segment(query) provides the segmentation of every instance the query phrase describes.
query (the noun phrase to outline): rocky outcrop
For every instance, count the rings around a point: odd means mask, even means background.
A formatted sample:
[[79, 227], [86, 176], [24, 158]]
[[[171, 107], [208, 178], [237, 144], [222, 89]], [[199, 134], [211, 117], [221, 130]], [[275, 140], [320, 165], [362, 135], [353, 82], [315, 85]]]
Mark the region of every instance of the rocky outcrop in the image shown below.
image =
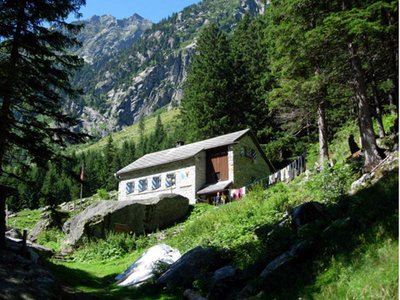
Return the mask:
[[[294, 260], [298, 259], [310, 250], [312, 246], [313, 242], [311, 241], [300, 241], [294, 245], [287, 251], [276, 258], [267, 265], [259, 275], [257, 279], [260, 282], [266, 282], [270, 276], [272, 276], [276, 271], [292, 262]], [[253, 285], [253, 281], [247, 285], [242, 289], [237, 298], [240, 299], [246, 299], [254, 293], [258, 289]]]
[[98, 57], [109, 55], [121, 49], [130, 47], [137, 40], [141, 37], [145, 30], [151, 28], [152, 23], [136, 14], [126, 19], [118, 20], [114, 17], [109, 15], [97, 16], [96, 15], [85, 21], [81, 22], [84, 26], [76, 38], [83, 44], [76, 52], [79, 56], [83, 58], [86, 62], [91, 64]]
[[163, 274], [158, 279], [156, 283], [160, 285], [172, 287], [191, 285], [193, 281], [204, 273], [208, 270], [212, 270], [217, 268], [221, 261], [214, 249], [210, 248], [196, 247], [183, 255], [180, 259], [170, 266], [170, 268]]
[[[25, 249], [29, 257], [31, 258], [32, 262], [37, 263], [39, 257], [46, 257], [46, 258], [50, 257], [54, 255], [54, 251], [51, 249], [42, 245], [36, 244], [29, 241], [26, 241], [26, 249]], [[16, 253], [20, 253], [24, 250], [22, 249], [23, 245], [23, 240], [18, 238], [6, 237], [6, 240], [7, 248], [16, 252]]]
[[385, 159], [380, 162], [376, 167], [369, 172], [364, 174], [358, 179], [352, 183], [351, 188], [349, 194], [352, 195], [359, 191], [361, 189], [365, 188], [374, 184], [380, 180], [386, 173], [394, 170], [398, 167], [399, 151], [395, 151], [388, 154]]
[[312, 223], [318, 220], [326, 220], [327, 218], [323, 204], [316, 202], [307, 202], [297, 206], [291, 210], [292, 226], [294, 229], [298, 229], [305, 224]]
[[41, 216], [41, 217], [35, 225], [33, 229], [29, 232], [28, 239], [33, 242], [35, 242], [38, 238], [41, 233], [50, 228], [58, 228], [60, 229], [62, 225], [68, 217], [68, 213], [59, 211], [52, 209], [48, 206], [43, 209]]
[[64, 224], [63, 230], [67, 235], [67, 239], [62, 247], [65, 252], [78, 245], [84, 236], [93, 237], [104, 238], [107, 232], [112, 231], [140, 234], [153, 231], [164, 228], [173, 224], [184, 217], [188, 214], [189, 203], [188, 199], [180, 195], [168, 194], [155, 196], [152, 198], [141, 200], [115, 201], [100, 201], [90, 206]]
[[122, 88], [117, 90], [113, 89], [109, 91], [107, 95], [110, 103], [113, 103], [110, 115], [115, 117], [115, 128], [119, 129], [125, 126], [130, 125], [139, 120], [140, 116], [147, 115], [164, 106], [172, 102], [179, 103], [182, 99], [182, 85], [186, 78], [187, 70], [192, 53], [192, 49], [182, 51], [172, 54], [167, 59], [165, 64], [147, 67], [144, 71], [132, 78], [132, 85], [125, 90]]
[[160, 244], [152, 247], [146, 251], [124, 272], [115, 277], [115, 279], [118, 283], [119, 286], [132, 286], [136, 287], [142, 284], [154, 276], [162, 268], [164, 268], [172, 264], [178, 260], [181, 256], [178, 250], [164, 244]]
[[22, 237], [22, 235], [20, 231], [16, 228], [12, 228], [5, 233], [6, 237], [8, 237], [16, 239], [21, 239]]

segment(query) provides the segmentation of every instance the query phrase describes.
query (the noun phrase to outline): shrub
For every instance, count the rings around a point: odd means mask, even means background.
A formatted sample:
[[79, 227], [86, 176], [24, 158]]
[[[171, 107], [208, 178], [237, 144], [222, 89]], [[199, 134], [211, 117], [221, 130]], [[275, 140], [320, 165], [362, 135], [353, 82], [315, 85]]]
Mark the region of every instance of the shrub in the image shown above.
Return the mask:
[[314, 175], [310, 179], [306, 184], [306, 192], [313, 200], [323, 202], [334, 202], [342, 195], [346, 194], [350, 187], [352, 182], [356, 179], [353, 171], [351, 166], [346, 164], [338, 164], [330, 168], [325, 168], [319, 173]]
[[61, 244], [62, 241], [65, 237], [64, 233], [59, 229], [54, 228], [50, 228], [46, 230], [39, 234], [38, 239], [38, 244], [46, 246], [52, 248], [55, 252], [59, 252]]
[[100, 189], [99, 190], [98, 188], [97, 193], [100, 199], [106, 200], [109, 199], [109, 193], [103, 188]]
[[136, 250], [136, 236], [122, 233], [118, 233], [108, 232], [105, 240], [99, 239], [95, 239], [91, 240], [86, 243], [74, 253], [74, 259], [81, 262], [100, 261], [111, 260], [119, 258], [128, 253], [132, 251]]

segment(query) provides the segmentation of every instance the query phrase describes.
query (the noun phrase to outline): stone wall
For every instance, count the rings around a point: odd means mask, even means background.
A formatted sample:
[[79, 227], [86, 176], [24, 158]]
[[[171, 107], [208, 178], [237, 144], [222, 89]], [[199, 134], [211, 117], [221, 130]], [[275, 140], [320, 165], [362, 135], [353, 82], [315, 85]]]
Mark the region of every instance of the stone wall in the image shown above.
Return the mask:
[[[258, 148], [255, 144], [253, 140], [249, 135], [245, 135], [239, 142], [239, 143], [233, 146], [234, 181], [233, 188], [239, 188], [245, 186], [249, 184], [254, 180], [258, 180], [267, 177], [271, 172], [270, 168]], [[255, 153], [255, 159], [251, 156], [252, 152]]]
[[[125, 174], [122, 175], [119, 183], [118, 201], [131, 200], [141, 200], [161, 194], [172, 193], [181, 195], [189, 199], [190, 204], [196, 204], [196, 192], [205, 182], [205, 153], [200, 153], [194, 157], [186, 160], [174, 162], [172, 163], [140, 170]], [[174, 186], [170, 187], [166, 187], [166, 178], [167, 174], [175, 174], [176, 181]], [[153, 191], [152, 187], [152, 177], [161, 177], [161, 186]], [[139, 180], [143, 179], [147, 179], [148, 185], [147, 190], [140, 192], [139, 189]], [[134, 182], [134, 187], [132, 193], [127, 193], [126, 187], [129, 182]]]
[[234, 170], [235, 170], [234, 161], [234, 148], [233, 146], [229, 146], [228, 149], [228, 179], [233, 182], [235, 181]]
[[196, 156], [195, 163], [196, 171], [195, 188], [196, 192], [204, 186], [206, 182], [206, 153], [207, 152], [203, 151]]

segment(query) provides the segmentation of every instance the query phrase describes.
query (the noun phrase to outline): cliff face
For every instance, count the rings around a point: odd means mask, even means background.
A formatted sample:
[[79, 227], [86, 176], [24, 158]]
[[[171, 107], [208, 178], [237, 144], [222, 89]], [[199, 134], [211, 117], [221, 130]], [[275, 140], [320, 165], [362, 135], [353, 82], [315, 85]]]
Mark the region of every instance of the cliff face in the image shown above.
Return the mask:
[[111, 16], [106, 15], [100, 16], [94, 16], [88, 20], [81, 22], [84, 24], [84, 28], [78, 35], [78, 39], [82, 44], [81, 48], [77, 49], [76, 53], [86, 61], [84, 62], [91, 64], [100, 57], [113, 54], [124, 48], [128, 48], [132, 46], [134, 42], [138, 40], [146, 30], [151, 28], [152, 24], [151, 22], [142, 18], [141, 16], [136, 14], [126, 19], [118, 20]]
[[185, 80], [191, 57], [195, 51], [197, 36], [202, 27], [211, 22], [217, 22], [225, 31], [230, 31], [234, 28], [245, 13], [256, 15], [264, 12], [264, 3], [260, 0], [205, 0], [199, 4], [190, 6], [157, 24], [153, 24], [136, 15], [124, 20], [117, 20], [111, 16], [93, 17], [85, 22], [85, 28], [78, 37], [82, 44], [82, 48], [75, 50], [86, 62], [82, 70], [77, 74], [74, 80], [77, 86], [83, 88], [84, 94], [79, 101], [69, 104], [69, 110], [82, 118], [81, 129], [96, 135], [104, 135], [111, 131], [116, 131], [137, 121], [141, 115], [146, 115], [165, 105], [179, 105], [182, 98], [182, 86]]

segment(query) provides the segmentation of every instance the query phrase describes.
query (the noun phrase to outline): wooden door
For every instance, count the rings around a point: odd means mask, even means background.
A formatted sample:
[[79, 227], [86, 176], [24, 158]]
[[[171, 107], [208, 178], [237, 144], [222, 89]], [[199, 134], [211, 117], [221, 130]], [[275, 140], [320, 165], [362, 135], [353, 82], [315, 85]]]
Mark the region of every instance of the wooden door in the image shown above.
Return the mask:
[[229, 179], [228, 159], [228, 155], [226, 147], [221, 148], [213, 149], [207, 152], [207, 183], [214, 183], [220, 181], [224, 181]]

